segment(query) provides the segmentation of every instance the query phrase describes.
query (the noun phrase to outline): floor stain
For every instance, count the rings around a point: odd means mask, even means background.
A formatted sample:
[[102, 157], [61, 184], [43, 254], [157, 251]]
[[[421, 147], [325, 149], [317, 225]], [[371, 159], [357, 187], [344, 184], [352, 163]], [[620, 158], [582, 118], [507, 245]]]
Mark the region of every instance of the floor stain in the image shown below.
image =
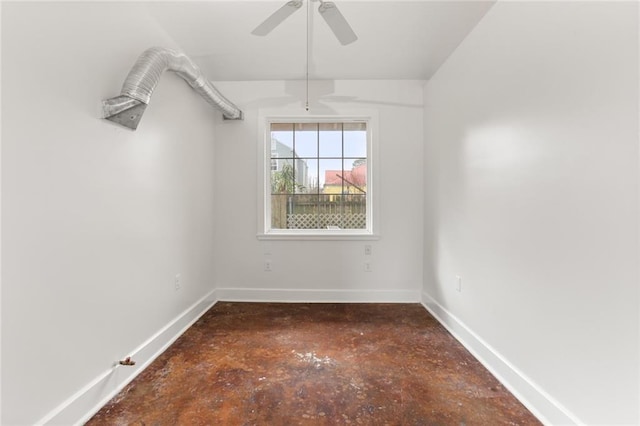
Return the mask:
[[539, 421], [511, 394], [419, 304], [299, 304], [218, 302], [132, 382], [89, 421], [86, 425], [347, 425], [541, 425]]

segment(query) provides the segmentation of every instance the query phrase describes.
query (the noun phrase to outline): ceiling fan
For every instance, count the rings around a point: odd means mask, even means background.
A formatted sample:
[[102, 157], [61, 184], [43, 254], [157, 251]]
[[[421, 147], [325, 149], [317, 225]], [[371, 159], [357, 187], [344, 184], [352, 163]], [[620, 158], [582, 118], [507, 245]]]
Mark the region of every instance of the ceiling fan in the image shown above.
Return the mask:
[[[306, 0], [309, 1], [319, 1], [320, 3], [318, 10], [338, 40], [343, 45], [347, 45], [356, 41], [358, 38], [334, 2], [321, 0]], [[304, 0], [291, 0], [286, 3], [252, 31], [252, 34], [259, 36], [264, 36], [268, 34], [302, 6]]]

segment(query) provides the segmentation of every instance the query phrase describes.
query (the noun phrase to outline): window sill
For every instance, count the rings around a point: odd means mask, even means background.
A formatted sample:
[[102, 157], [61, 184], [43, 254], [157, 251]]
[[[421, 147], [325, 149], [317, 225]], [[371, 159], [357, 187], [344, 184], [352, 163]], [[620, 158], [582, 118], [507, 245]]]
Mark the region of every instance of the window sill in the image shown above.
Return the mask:
[[379, 240], [381, 235], [369, 233], [347, 233], [343, 231], [339, 231], [333, 232], [324, 230], [320, 232], [305, 232], [295, 233], [290, 231], [286, 232], [278, 232], [262, 233], [257, 235], [257, 240], [315, 240], [319, 241], [326, 240], [349, 240], [353, 241], [364, 240]]

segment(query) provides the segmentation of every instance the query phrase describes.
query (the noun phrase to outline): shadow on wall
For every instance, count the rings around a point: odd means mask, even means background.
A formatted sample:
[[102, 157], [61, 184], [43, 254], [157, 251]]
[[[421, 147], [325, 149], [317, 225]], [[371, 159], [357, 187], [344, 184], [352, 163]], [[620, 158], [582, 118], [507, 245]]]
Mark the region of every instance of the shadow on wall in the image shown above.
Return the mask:
[[309, 106], [311, 111], [315, 114], [338, 114], [338, 112], [327, 104], [356, 104], [411, 108], [414, 109], [422, 109], [423, 105], [418, 103], [414, 104], [397, 102], [381, 101], [370, 99], [361, 99], [356, 96], [333, 95], [336, 91], [335, 85], [335, 80], [314, 80], [309, 82], [308, 89], [306, 81], [302, 80], [288, 80], [284, 82], [286, 96], [266, 98], [259, 98], [245, 103], [246, 107], [251, 108], [270, 108], [285, 107], [297, 104], [303, 111], [308, 97]]

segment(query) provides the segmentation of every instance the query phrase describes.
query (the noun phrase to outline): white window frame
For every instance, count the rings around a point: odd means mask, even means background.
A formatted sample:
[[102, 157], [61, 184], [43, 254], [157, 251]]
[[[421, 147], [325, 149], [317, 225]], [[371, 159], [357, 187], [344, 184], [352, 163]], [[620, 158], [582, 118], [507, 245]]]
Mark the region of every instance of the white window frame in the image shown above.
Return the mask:
[[[378, 120], [376, 111], [366, 110], [338, 112], [334, 115], [324, 115], [302, 114], [298, 111], [289, 113], [281, 111], [273, 112], [260, 110], [259, 117], [258, 169], [258, 187], [257, 194], [258, 198], [257, 239], [262, 240], [376, 240], [380, 238], [378, 227], [378, 189], [377, 140], [376, 142]], [[366, 229], [271, 229], [271, 189], [270, 185], [271, 173], [271, 123], [333, 123], [350, 121], [366, 122], [367, 128], [367, 198], [366, 203], [367, 225]]]

